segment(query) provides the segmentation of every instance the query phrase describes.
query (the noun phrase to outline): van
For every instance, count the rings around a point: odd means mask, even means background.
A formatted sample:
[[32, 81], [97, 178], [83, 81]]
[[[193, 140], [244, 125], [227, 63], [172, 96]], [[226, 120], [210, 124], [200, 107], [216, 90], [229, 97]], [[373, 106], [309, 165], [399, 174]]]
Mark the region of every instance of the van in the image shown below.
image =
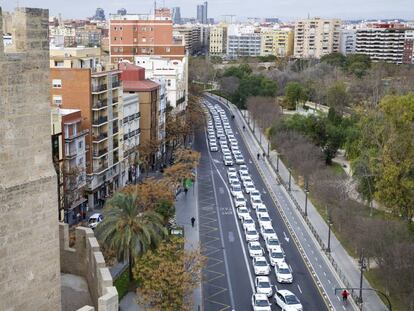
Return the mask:
[[95, 229], [98, 224], [103, 221], [103, 215], [99, 213], [94, 213], [96, 214], [91, 215], [88, 220], [88, 227], [92, 229]]

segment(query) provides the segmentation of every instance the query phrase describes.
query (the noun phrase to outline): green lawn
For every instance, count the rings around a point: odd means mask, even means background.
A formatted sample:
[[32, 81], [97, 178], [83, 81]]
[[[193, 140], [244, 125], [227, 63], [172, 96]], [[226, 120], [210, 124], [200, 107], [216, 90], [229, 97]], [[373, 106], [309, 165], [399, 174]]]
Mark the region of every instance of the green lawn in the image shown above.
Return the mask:
[[121, 300], [129, 291], [133, 291], [138, 287], [138, 283], [134, 281], [132, 282], [129, 281], [128, 270], [127, 268], [126, 270], [119, 275], [117, 279], [115, 279], [114, 284], [118, 292], [119, 300]]
[[338, 163], [332, 162], [332, 163], [329, 167], [336, 173], [339, 175], [346, 174], [343, 167]]

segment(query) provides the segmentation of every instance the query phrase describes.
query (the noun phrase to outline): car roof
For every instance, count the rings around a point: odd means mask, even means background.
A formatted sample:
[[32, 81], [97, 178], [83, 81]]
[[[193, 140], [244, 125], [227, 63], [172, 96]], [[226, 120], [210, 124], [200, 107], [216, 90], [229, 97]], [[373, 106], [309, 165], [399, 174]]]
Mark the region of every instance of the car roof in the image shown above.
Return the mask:
[[258, 241], [252, 241], [247, 244], [256, 245], [262, 246], [261, 245], [259, 241]]
[[97, 218], [103, 215], [99, 213], [95, 213], [93, 214], [88, 218]]
[[290, 267], [286, 264], [288, 263], [282, 262], [281, 261], [278, 265], [279, 268], [288, 268]]
[[255, 278], [259, 281], [270, 281], [269, 277], [267, 276], [258, 276]]
[[282, 295], [282, 296], [293, 295], [294, 295], [291, 291], [284, 289], [280, 289], [282, 290], [278, 290], [278, 293]]
[[259, 294], [255, 293], [254, 296], [256, 300], [268, 300], [268, 297], [264, 294]]
[[253, 258], [255, 259], [253, 260], [258, 261], [267, 261], [265, 257], [263, 256], [257, 256]]
[[280, 245], [278, 245], [274, 247], [270, 252], [274, 253], [277, 252], [283, 252], [283, 251]]

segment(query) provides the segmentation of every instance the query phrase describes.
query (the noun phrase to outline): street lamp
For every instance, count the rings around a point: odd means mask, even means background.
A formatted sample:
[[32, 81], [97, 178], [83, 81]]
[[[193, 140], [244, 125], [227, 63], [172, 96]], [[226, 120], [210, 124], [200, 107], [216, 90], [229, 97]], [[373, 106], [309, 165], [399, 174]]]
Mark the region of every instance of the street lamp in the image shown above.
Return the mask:
[[360, 266], [360, 280], [359, 297], [359, 302], [362, 306], [363, 300], [362, 296], [363, 284], [363, 273], [366, 268], [365, 260], [364, 255], [364, 250], [362, 247], [361, 252], [361, 254], [359, 262]]
[[331, 228], [332, 224], [329, 218], [328, 221], [328, 245], [326, 251], [327, 252], [329, 252], [330, 254], [331, 250], [330, 244], [331, 240]]
[[306, 188], [305, 190], [305, 207], [304, 216], [307, 217], [308, 215], [307, 211], [308, 203], [308, 194], [309, 192]]
[[288, 191], [291, 191], [291, 171], [289, 168], [289, 184]]
[[280, 155], [278, 153], [277, 155], [277, 159], [276, 172], [279, 172], [279, 159]]

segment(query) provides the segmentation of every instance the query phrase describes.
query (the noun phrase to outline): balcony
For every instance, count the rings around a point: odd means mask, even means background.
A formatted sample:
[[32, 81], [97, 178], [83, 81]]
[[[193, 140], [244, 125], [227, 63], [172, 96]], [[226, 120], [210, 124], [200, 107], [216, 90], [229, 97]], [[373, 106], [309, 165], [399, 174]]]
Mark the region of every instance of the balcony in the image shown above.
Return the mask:
[[70, 159], [72, 159], [76, 157], [77, 156], [77, 152], [76, 148], [68, 148], [70, 149], [66, 152], [65, 157], [65, 158], [69, 160]]
[[69, 134], [69, 135], [65, 137], [65, 141], [71, 141], [81, 136], [88, 134], [89, 131], [87, 130], [83, 130], [75, 133]]
[[108, 122], [108, 117], [106, 116], [102, 117], [100, 117], [96, 119], [93, 120], [93, 126], [100, 126]]
[[113, 106], [114, 105], [118, 104], [118, 99], [116, 98], [115, 97], [112, 101]]
[[114, 150], [118, 148], [119, 147], [119, 143], [118, 140], [115, 140], [113, 143], [113, 148]]
[[117, 134], [119, 132], [119, 128], [117, 127], [113, 127], [113, 135]]
[[105, 149], [95, 150], [93, 152], [93, 157], [95, 158], [99, 158], [103, 156], [108, 153], [108, 149], [107, 148], [103, 148]]
[[120, 81], [112, 81], [112, 88], [116, 88], [120, 86]]
[[107, 90], [107, 85], [105, 84], [101, 84], [99, 85], [92, 85], [92, 91], [93, 93], [97, 93], [102, 92]]
[[94, 166], [93, 173], [97, 174], [101, 174], [105, 172], [108, 168], [108, 164], [106, 162], [105, 164], [101, 164], [101, 165]]
[[108, 104], [106, 100], [104, 101], [98, 101], [93, 104], [92, 109], [93, 110], [99, 110], [107, 108]]
[[99, 143], [106, 139], [107, 139], [108, 135], [107, 132], [105, 132], [98, 135], [94, 135], [92, 138], [92, 141], [95, 143]]

